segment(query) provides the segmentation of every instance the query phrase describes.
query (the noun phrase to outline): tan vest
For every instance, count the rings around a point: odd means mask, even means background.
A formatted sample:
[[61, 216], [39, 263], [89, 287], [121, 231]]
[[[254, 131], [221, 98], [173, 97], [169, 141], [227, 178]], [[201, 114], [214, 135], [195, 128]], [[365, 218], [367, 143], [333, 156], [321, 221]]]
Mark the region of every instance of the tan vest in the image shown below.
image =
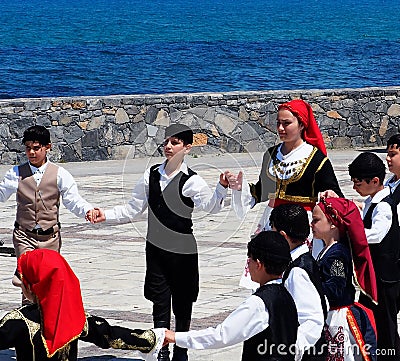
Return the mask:
[[29, 230], [34, 229], [37, 223], [44, 231], [57, 224], [59, 217], [59, 204], [60, 193], [57, 184], [57, 180], [58, 166], [51, 163], [48, 164], [41, 180], [38, 186], [34, 178], [29, 164], [26, 163], [19, 166], [19, 182], [16, 197], [17, 204], [16, 221], [21, 227]]

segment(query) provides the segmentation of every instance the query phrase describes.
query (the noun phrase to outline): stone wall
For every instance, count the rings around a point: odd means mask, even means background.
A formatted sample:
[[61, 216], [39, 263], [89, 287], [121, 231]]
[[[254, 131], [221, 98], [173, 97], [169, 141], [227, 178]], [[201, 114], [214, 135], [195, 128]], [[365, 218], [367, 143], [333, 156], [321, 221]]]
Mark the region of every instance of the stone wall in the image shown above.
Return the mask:
[[162, 152], [158, 146], [163, 140], [165, 127], [176, 122], [187, 124], [197, 133], [194, 153], [263, 151], [278, 140], [275, 133], [277, 105], [294, 98], [302, 98], [311, 104], [328, 148], [359, 147], [383, 147], [390, 136], [400, 131], [400, 87], [381, 88], [243, 92], [150, 95], [91, 97], [24, 99], [0, 100], [0, 155], [2, 164], [14, 164], [25, 158], [21, 140], [24, 129], [36, 123], [50, 128], [53, 143], [52, 160], [61, 162], [116, 159], [151, 156]]

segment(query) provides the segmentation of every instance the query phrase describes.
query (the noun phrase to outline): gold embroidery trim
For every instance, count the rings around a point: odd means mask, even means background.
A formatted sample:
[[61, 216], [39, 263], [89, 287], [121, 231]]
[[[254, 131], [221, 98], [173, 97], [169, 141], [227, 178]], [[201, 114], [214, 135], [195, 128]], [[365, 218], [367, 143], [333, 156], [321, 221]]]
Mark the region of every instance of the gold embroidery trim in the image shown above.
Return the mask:
[[28, 329], [30, 341], [32, 347], [32, 351], [34, 352], [34, 348], [33, 339], [36, 333], [40, 331], [40, 324], [25, 317], [20, 311], [16, 309], [6, 314], [3, 318], [0, 323], [0, 327], [4, 325], [7, 321], [12, 320], [19, 320], [17, 319], [24, 321]]
[[[318, 149], [314, 146], [310, 154], [303, 164], [301, 171], [296, 174], [292, 177], [283, 180], [277, 177], [272, 175], [268, 172], [269, 166], [266, 171], [267, 175], [271, 180], [275, 181], [277, 185], [275, 194], [269, 194], [270, 199], [273, 198], [277, 198], [285, 200], [292, 202], [301, 203], [313, 203], [317, 201], [318, 197], [316, 196], [306, 197], [304, 196], [286, 195], [286, 189], [288, 185], [297, 181], [303, 176], [307, 168]], [[315, 173], [317, 173], [322, 167], [328, 158], [325, 157], [317, 169]], [[315, 177], [312, 186], [312, 195], [315, 191]], [[273, 162], [272, 156], [269, 162]]]
[[153, 349], [156, 342], [156, 337], [155, 333], [151, 330], [146, 330], [141, 334], [139, 334], [132, 332], [131, 335], [137, 337], [137, 338], [146, 340], [149, 344], [149, 346], [139, 347], [141, 346], [127, 344], [127, 343], [120, 338], [111, 341], [107, 335], [106, 338], [109, 343], [110, 347], [116, 349], [137, 350], [146, 353], [150, 352]]
[[347, 309], [346, 313], [346, 317], [352, 333], [356, 341], [360, 351], [365, 361], [370, 361], [370, 357], [365, 349], [365, 342], [362, 334], [358, 326], [354, 316], [351, 310]]

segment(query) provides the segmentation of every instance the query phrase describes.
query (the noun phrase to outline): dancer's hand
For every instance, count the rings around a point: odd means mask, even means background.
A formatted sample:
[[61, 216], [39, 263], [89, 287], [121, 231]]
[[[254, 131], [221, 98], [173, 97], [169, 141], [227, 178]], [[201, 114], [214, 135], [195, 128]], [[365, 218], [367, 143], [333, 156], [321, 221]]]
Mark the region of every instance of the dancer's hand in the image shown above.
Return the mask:
[[163, 345], [164, 346], [170, 343], [175, 343], [175, 332], [167, 329], [165, 332], [165, 337]]
[[241, 191], [242, 189], [243, 176], [243, 172], [240, 171], [237, 175], [234, 174], [229, 171], [225, 171], [224, 173], [225, 177], [228, 181], [229, 182], [229, 186], [231, 189]]

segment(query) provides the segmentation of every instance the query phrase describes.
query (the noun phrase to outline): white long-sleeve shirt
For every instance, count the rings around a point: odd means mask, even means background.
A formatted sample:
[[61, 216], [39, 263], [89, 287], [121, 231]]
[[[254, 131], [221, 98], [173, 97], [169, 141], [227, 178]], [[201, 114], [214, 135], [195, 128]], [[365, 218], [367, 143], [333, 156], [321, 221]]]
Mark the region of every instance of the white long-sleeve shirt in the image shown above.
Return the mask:
[[[215, 327], [211, 327], [201, 330], [193, 330], [186, 332], [175, 332], [176, 345], [183, 348], [200, 349], [211, 349], [222, 348], [242, 342], [265, 330], [269, 325], [269, 314], [264, 302], [260, 297], [253, 295], [248, 298], [221, 323]], [[282, 279], [278, 279], [269, 282], [266, 284], [281, 283]]]
[[369, 196], [367, 198], [364, 202], [363, 213], [363, 218], [364, 218], [372, 204], [377, 203], [372, 213], [372, 225], [370, 229], [365, 229], [367, 240], [369, 244], [377, 244], [381, 242], [388, 232], [392, 224], [392, 213], [391, 206], [386, 202], [381, 202], [381, 200], [390, 194], [390, 187], [385, 187], [385, 188], [377, 192], [373, 197]]
[[[184, 196], [192, 199], [195, 207], [208, 213], [214, 214], [219, 212], [223, 205], [223, 201], [227, 193], [227, 189], [218, 182], [215, 191], [212, 191], [202, 177], [196, 174], [190, 177], [183, 186], [182, 193]], [[145, 171], [145, 172], [132, 191], [131, 198], [127, 204], [117, 206], [112, 209], [105, 211], [106, 220], [112, 220], [120, 222], [128, 222], [144, 212], [148, 205], [149, 184], [150, 168]], [[183, 162], [179, 170], [168, 176], [165, 171], [166, 162], [157, 167], [160, 174], [160, 184], [162, 192], [166, 187], [180, 171], [188, 175], [188, 166]]]
[[[297, 333], [296, 348], [296, 360], [300, 360], [305, 350], [308, 349], [316, 343], [321, 336], [322, 331], [324, 324], [324, 316], [320, 297], [318, 292], [305, 270], [298, 267], [293, 267], [289, 273], [288, 277], [285, 281], [284, 285], [291, 295], [296, 305], [298, 316], [299, 325]], [[304, 244], [291, 251], [291, 256], [293, 261], [305, 253], [309, 252], [308, 246]]]
[[[70, 211], [77, 216], [83, 218], [85, 217], [87, 211], [93, 209], [93, 206], [80, 196], [77, 185], [72, 175], [65, 169], [59, 166], [58, 165], [57, 180], [57, 185], [64, 206]], [[14, 166], [5, 174], [4, 178], [0, 184], [0, 202], [4, 202], [9, 199], [11, 195], [17, 192], [20, 177], [19, 174], [18, 166]], [[47, 167], [50, 162], [48, 160], [45, 164], [38, 168], [29, 163], [34, 178], [38, 186]]]

